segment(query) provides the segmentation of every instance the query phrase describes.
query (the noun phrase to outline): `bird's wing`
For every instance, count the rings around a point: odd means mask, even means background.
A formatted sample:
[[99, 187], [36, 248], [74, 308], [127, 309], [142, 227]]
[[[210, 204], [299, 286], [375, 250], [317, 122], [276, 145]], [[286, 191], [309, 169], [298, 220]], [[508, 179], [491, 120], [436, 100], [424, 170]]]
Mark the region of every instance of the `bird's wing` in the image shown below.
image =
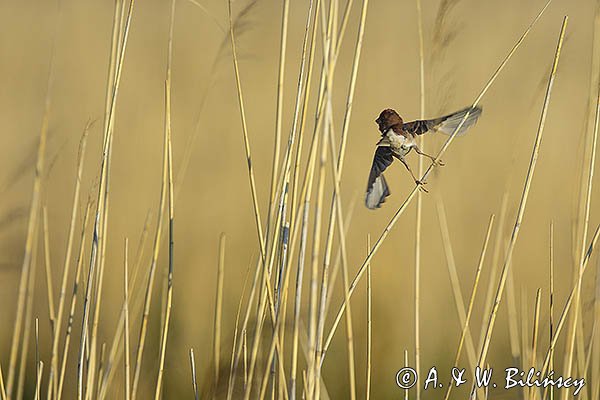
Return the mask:
[[481, 107], [468, 107], [459, 111], [439, 118], [427, 120], [418, 120], [402, 124], [402, 129], [416, 135], [421, 135], [428, 132], [439, 132], [451, 136], [458, 127], [463, 119], [466, 119], [456, 134], [456, 136], [460, 136], [466, 133], [467, 130], [476, 123], [482, 112]]
[[387, 183], [382, 173], [393, 161], [393, 157], [391, 148], [386, 146], [378, 146], [375, 153], [369, 177], [365, 199], [365, 205], [370, 209], [379, 208], [386, 198], [390, 193]]

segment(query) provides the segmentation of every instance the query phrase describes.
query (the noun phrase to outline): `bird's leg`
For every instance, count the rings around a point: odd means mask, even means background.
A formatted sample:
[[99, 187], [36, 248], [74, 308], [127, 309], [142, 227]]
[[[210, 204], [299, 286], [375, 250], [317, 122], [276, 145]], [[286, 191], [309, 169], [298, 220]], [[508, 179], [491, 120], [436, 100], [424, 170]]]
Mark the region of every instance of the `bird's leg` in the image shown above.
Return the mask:
[[419, 147], [418, 146], [414, 146], [415, 152], [420, 155], [427, 157], [436, 165], [440, 166], [444, 166], [445, 164], [441, 161], [443, 160], [437, 160], [436, 162], [436, 158], [432, 156], [421, 151]]
[[422, 182], [418, 179], [416, 177], [408, 164], [404, 159], [403, 157], [396, 157], [397, 159], [401, 161], [411, 175], [417, 185], [418, 185], [419, 189], [423, 190], [424, 192], [428, 193], [428, 191], [422, 186], [427, 183], [426, 182]]

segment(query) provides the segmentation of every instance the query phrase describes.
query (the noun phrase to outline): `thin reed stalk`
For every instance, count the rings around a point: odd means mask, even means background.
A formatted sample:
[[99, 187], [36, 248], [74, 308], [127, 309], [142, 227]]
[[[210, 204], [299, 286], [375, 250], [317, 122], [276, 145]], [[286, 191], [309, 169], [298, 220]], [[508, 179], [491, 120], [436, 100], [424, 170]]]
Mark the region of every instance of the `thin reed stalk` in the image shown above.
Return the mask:
[[[141, 372], [141, 367], [146, 341], [151, 302], [156, 271], [160, 249], [160, 245], [163, 227], [165, 210], [167, 201], [167, 197], [171, 197], [169, 183], [170, 178], [169, 171], [169, 138], [167, 116], [165, 116], [165, 129], [163, 151], [163, 158], [161, 186], [159, 205], [159, 211], [157, 217], [157, 226], [155, 232], [152, 255], [148, 279], [145, 291], [143, 312], [140, 326], [140, 330], [136, 355], [131, 396], [132, 400], [136, 399]], [[173, 225], [170, 219], [169, 229]], [[169, 90], [166, 91], [168, 97]], [[170, 103], [167, 99], [166, 104]]]
[[36, 368], [36, 377], [37, 375], [35, 390], [35, 398], [36, 400], [40, 400], [41, 384], [42, 380], [44, 363], [40, 360]]
[[[459, 317], [459, 321], [462, 326], [468, 326], [466, 311], [467, 307], [465, 307], [459, 279], [452, 248], [445, 210], [442, 198], [437, 196], [436, 206], [439, 219], [440, 230], [442, 235], [443, 243], [447, 261], [447, 266], [450, 278], [451, 287], [452, 287], [456, 310]], [[475, 349], [470, 332], [467, 328], [465, 336], [467, 353], [470, 365], [474, 365], [475, 361]]]
[[[342, 262], [342, 272], [344, 284], [343, 292], [347, 294], [348, 284], [348, 268], [345, 231], [343, 225], [343, 219], [340, 184], [341, 178], [338, 166], [342, 164], [340, 154], [336, 163], [331, 162], [334, 189], [330, 214], [330, 222], [327, 233], [325, 257], [323, 268], [323, 277], [321, 287], [321, 296], [318, 316], [317, 339], [317, 350], [314, 383], [321, 380], [321, 355], [326, 314], [326, 305], [329, 282], [329, 267], [335, 227], [337, 227], [340, 236], [339, 243]], [[353, 335], [353, 327], [349, 303], [347, 303], [348, 311], [346, 315], [346, 337], [350, 396], [353, 400], [356, 395], [356, 386]], [[333, 73], [328, 73], [326, 79], [327, 96], [326, 101], [326, 122], [324, 134], [328, 135], [331, 160], [336, 160], [334, 133], [332, 97], [333, 87]], [[325, 71], [330, 71], [331, 51], [335, 47], [336, 37], [329, 32], [337, 30], [333, 24], [335, 15], [335, 7], [330, 10], [328, 34], [325, 40], [325, 51], [329, 54], [329, 58], [324, 58]], [[320, 391], [321, 385], [315, 385], [315, 398], [320, 398]], [[355, 58], [353, 72], [357, 67], [357, 62]], [[349, 95], [353, 97], [353, 90], [349, 88]], [[355, 57], [360, 56], [360, 51], [355, 51]], [[345, 301], [349, 301], [349, 297], [345, 296]], [[363, 7], [363, 14], [367, 9]], [[335, 6], [333, 1], [330, 5]], [[341, 137], [343, 143], [345, 138]], [[342, 136], [346, 134], [342, 131]], [[359, 36], [361, 32], [359, 27]]]
[[48, 307], [50, 324], [52, 335], [53, 337], [55, 334], [55, 325], [57, 324], [56, 320], [54, 304], [54, 299], [52, 275], [49, 233], [47, 209], [46, 205], [42, 205], [42, 228], [43, 234], [44, 256], [44, 262], [46, 279], [47, 291]]
[[215, 303], [213, 343], [214, 383], [215, 388], [218, 388], [220, 365], [221, 343], [222, 317], [222, 308], [223, 286], [225, 261], [226, 239], [226, 235], [222, 233], [219, 240], [219, 258], [217, 274], [216, 297]]
[[[421, 245], [422, 223], [422, 192], [417, 193], [416, 208], [415, 233], [414, 296], [414, 316], [415, 368], [418, 377], [420, 370], [421, 349], [420, 340], [420, 289], [421, 285], [420, 281], [421, 271]], [[425, 64], [422, 7], [421, 0], [416, 0], [417, 18], [417, 23], [419, 42], [419, 70], [420, 114], [420, 119], [425, 119]], [[423, 157], [419, 157], [418, 162], [418, 174], [422, 175], [424, 171], [424, 162]], [[420, 136], [418, 145], [421, 151], [425, 152], [425, 144], [422, 136]], [[419, 389], [416, 390], [416, 399], [420, 400], [421, 393]], [[419, 387], [419, 382], [417, 377], [417, 387]]]
[[196, 378], [196, 369], [194, 352], [193, 348], [190, 348], [189, 353], [191, 371], [192, 387], [194, 394], [194, 396], [195, 400], [199, 400], [198, 388]]
[[[279, 163], [280, 154], [283, 112], [284, 88], [288, 30], [289, 12], [289, 0], [284, 0], [282, 5], [281, 30], [279, 54], [279, 62], [277, 82], [277, 92], [275, 122], [275, 136], [273, 154], [270, 189], [270, 204], [269, 209], [271, 210], [276, 198]], [[266, 226], [271, 226], [268, 222]]]
[[[77, 371], [77, 396], [78, 400], [82, 400], [83, 396], [84, 350], [88, 340], [89, 309], [90, 305], [90, 297], [98, 254], [98, 247], [101, 239], [100, 235], [106, 225], [100, 222], [105, 210], [108, 191], [108, 173], [110, 161], [110, 149], [111, 145], [115, 111], [121, 77], [122, 69], [134, 4], [136, 0], [131, 0], [129, 6], [127, 16], [123, 30], [123, 37], [121, 43], [118, 61], [116, 65], [114, 82], [109, 82], [113, 87], [103, 142], [103, 150], [100, 173], [100, 180], [98, 190], [98, 197], [96, 214], [94, 224], [94, 230], [88, 277], [86, 288], [86, 294], [84, 300], [84, 308], [82, 320], [82, 327], [78, 365]], [[100, 253], [100, 260], [104, 256]]]
[[540, 375], [544, 376], [549, 366], [551, 355], [553, 355], [557, 343], [567, 318], [569, 315], [577, 287], [578, 282], [582, 280], [587, 266], [598, 240], [600, 237], [600, 224], [596, 229], [588, 248], [583, 262], [583, 266], [579, 273], [578, 281], [574, 286], [569, 295], [564, 305], [563, 310], [556, 326], [556, 329], [545, 356]]
[[313, 136], [307, 169], [305, 177], [305, 183], [303, 186], [303, 204], [300, 241], [298, 256], [295, 293], [294, 310], [292, 331], [292, 347], [290, 395], [290, 399], [295, 400], [296, 394], [297, 366], [298, 362], [298, 348], [302, 292], [306, 252], [306, 248], [308, 240], [309, 212], [310, 208], [310, 201], [312, 194], [313, 181], [316, 164], [316, 159], [319, 137], [317, 130], [315, 129]]
[[59, 343], [65, 304], [69, 271], [69, 266], [71, 261], [79, 204], [82, 177], [88, 134], [93, 124], [89, 119], [84, 129], [79, 145], [77, 164], [77, 170], [75, 178], [75, 185], [71, 209], [71, 215], [68, 233], [66, 249], [63, 265], [62, 280], [60, 288], [56, 318], [57, 323], [55, 324], [52, 344], [50, 368], [47, 397], [50, 398], [51, 392], [55, 399], [59, 399], [58, 392], [58, 359]]
[[[404, 367], [409, 367], [409, 361], [408, 350], [405, 349], [404, 352]], [[404, 391], [404, 400], [409, 400], [409, 390], [407, 387]]]
[[[299, 252], [293, 325], [293, 336], [290, 398], [295, 399], [296, 385], [298, 345], [298, 334], [300, 306], [302, 291], [302, 281], [308, 233], [307, 229], [313, 178], [319, 137], [318, 133], [324, 120], [323, 108], [325, 104], [325, 97], [327, 93], [325, 84], [327, 79], [333, 79], [337, 59], [353, 2], [350, 0], [346, 5], [341, 27], [336, 39], [334, 56], [329, 65], [323, 67], [319, 87], [319, 93], [317, 101], [315, 124], [308, 163], [302, 188], [302, 195], [306, 200], [298, 204], [303, 204], [302, 221], [302, 232], [300, 238], [300, 248]], [[294, 173], [292, 216], [292, 222], [296, 213], [296, 189], [299, 166], [302, 135], [304, 127], [308, 96], [305, 96], [305, 103], [302, 109], [301, 123]], [[328, 268], [331, 245], [328, 240], [324, 261], [324, 269]], [[328, 54], [329, 45], [326, 39], [330, 33], [323, 33], [323, 54]], [[315, 47], [311, 45], [311, 60], [307, 78], [308, 83], [312, 72], [312, 60]], [[329, 32], [333, 25], [325, 20], [323, 11], [322, 16], [322, 25], [327, 27]], [[293, 248], [296, 240], [297, 225], [294, 225], [291, 244]], [[323, 287], [321, 293], [326, 293]], [[328, 58], [323, 58], [325, 63]], [[310, 89], [308, 84], [306, 91]]]
[[172, 51], [173, 35], [176, 1], [172, 0], [168, 46], [168, 52], [166, 78], [165, 85], [165, 145], [167, 149], [167, 172], [164, 177], [168, 180], [162, 184], [168, 186], [169, 225], [168, 229], [169, 239], [168, 262], [167, 296], [165, 307], [165, 318], [162, 332], [158, 375], [155, 393], [155, 400], [159, 400], [161, 397], [168, 335], [169, 331], [172, 307], [173, 289], [174, 259], [174, 207], [173, 184], [173, 166], [172, 143], [171, 112], [171, 85]]
[[[22, 399], [24, 394], [26, 375], [26, 366], [29, 353], [31, 330], [31, 326], [33, 319], [34, 294], [36, 287], [36, 280], [38, 249], [39, 232], [40, 228], [38, 223], [34, 231], [34, 237], [31, 262], [31, 267], [26, 288], [24, 324], [23, 331], [21, 355], [19, 362], [19, 365], [17, 381], [17, 390], [15, 398]], [[7, 397], [11, 398], [10, 393]]]
[[[251, 162], [247, 128], [241, 84], [234, 35], [231, 8], [231, 2], [228, 1], [228, 11], [230, 30], [230, 34], [236, 83], [246, 154], [256, 222], [260, 242], [262, 265], [267, 268], [263, 271], [265, 286], [261, 298], [258, 310], [258, 322], [253, 344], [248, 385], [246, 387], [246, 398], [250, 393], [259, 341], [261, 335], [265, 296], [269, 301], [269, 305], [272, 321], [276, 320], [273, 304], [269, 278], [276, 245], [271, 245], [271, 255], [267, 264], [264, 238], [262, 230], [254, 180], [254, 175]], [[297, 125], [298, 105], [302, 103], [299, 100], [303, 91], [309, 28], [312, 14], [312, 1], [309, 10], [303, 43], [298, 95], [294, 123], [288, 144], [288, 151], [292, 147]], [[283, 189], [278, 215], [274, 222], [276, 228], [272, 238], [279, 238], [279, 229], [282, 218], [282, 207], [287, 196], [287, 191]], [[283, 183], [289, 179], [290, 157], [286, 155]], [[282, 359], [282, 354], [279, 354], [278, 334], [276, 330], [276, 344], [278, 352], [278, 359]]]
[[36, 376], [36, 380], [35, 399], [38, 400], [40, 399], [41, 384], [42, 374], [41, 368], [43, 364], [40, 360], [39, 332], [39, 320], [36, 316], [35, 321], [35, 354]]
[[[264, 307], [267, 300], [268, 302], [271, 319], [275, 323], [275, 314], [272, 297], [273, 293], [270, 287], [270, 272], [276, 246], [271, 246], [271, 255], [267, 264], [266, 244], [263, 232], [260, 213], [256, 191], [254, 172], [252, 165], [250, 148], [243, 95], [241, 84], [234, 32], [234, 27], [231, 6], [231, 1], [228, 1], [228, 12], [229, 30], [238, 101], [239, 106], [248, 172], [252, 197], [253, 207], [260, 248], [260, 259], [263, 270], [263, 276], [265, 284], [263, 287], [261, 298], [258, 309], [258, 322], [253, 348], [253, 355], [251, 363], [249, 382], [246, 392], [248, 394], [251, 387], [252, 376], [258, 350], [258, 345], [261, 334]], [[276, 228], [273, 237], [277, 239], [279, 232], [279, 226], [280, 218], [276, 218], [275, 223]], [[278, 338], [277, 340], [277, 349], [279, 353]], [[281, 354], [278, 355], [281, 360]]]
[[230, 39], [232, 51], [232, 55], [239, 108], [242, 127], [244, 146], [251, 192], [255, 221], [261, 253], [261, 258], [264, 262], [266, 256], [265, 243], [257, 194], [254, 171], [252, 163], [250, 146], [243, 94], [242, 89], [234, 33], [234, 27], [231, 9], [231, 1], [228, 0], [228, 10]]
[[124, 304], [123, 308], [124, 314], [124, 351], [125, 353], [124, 360], [125, 398], [127, 400], [129, 400], [131, 395], [130, 360], [130, 345], [129, 340], [130, 336], [129, 325], [129, 280], [128, 263], [129, 265], [128, 256], [128, 252], [129, 245], [128, 238], [125, 238], [124, 253]]
[[[527, 356], [526, 357], [527, 348], [524, 344], [527, 339], [524, 335], [529, 333], [525, 327], [527, 321], [522, 320], [528, 316], [526, 308], [526, 296], [521, 296], [521, 314], [519, 317], [517, 310], [517, 302], [514, 278], [514, 274], [509, 265], [506, 286], [506, 298], [508, 322], [508, 327], [510, 350], [512, 358], [512, 362], [516, 365], [520, 363], [522, 367], [525, 367]], [[522, 345], [519, 341], [519, 321], [522, 327], [521, 331]]]
[[[494, 293], [494, 287], [496, 283], [496, 278], [498, 274], [500, 266], [500, 256], [504, 248], [504, 232], [507, 218], [508, 202], [509, 193], [508, 189], [509, 185], [507, 184], [502, 196], [500, 209], [498, 226], [496, 230], [496, 234], [494, 246], [494, 250], [492, 256], [492, 266], [485, 295], [485, 300], [482, 315], [489, 315], [491, 310]], [[479, 335], [478, 348], [480, 348], [485, 334], [485, 325], [482, 324]]]
[[[366, 400], [369, 400], [371, 395], [371, 387], [372, 355], [372, 293], [371, 272], [371, 268], [370, 263], [367, 267], [367, 364], [367, 371], [365, 395]], [[370, 250], [371, 245], [370, 240], [370, 235], [367, 235], [367, 255]]]
[[[478, 263], [468, 308], [464, 324], [462, 330], [453, 365], [454, 367], [458, 366], [464, 342], [468, 332], [474, 304], [474, 302], [478, 289], [479, 281], [485, 258], [495, 219], [495, 215], [491, 214], [482, 249], [480, 255]], [[453, 387], [452, 383], [450, 381], [445, 395], [444, 400], [448, 400]]]
[[[582, 226], [582, 232], [578, 266], [577, 271], [581, 270], [583, 261], [585, 257], [586, 244], [589, 225], [592, 190], [596, 156], [596, 152], [600, 114], [600, 79], [598, 82], [598, 89], [596, 95], [596, 106], [590, 154], [587, 181], [585, 181], [585, 186], [581, 188], [581, 196], [585, 198], [584, 202]], [[576, 280], [577, 284], [575, 295], [574, 304], [575, 309], [571, 316], [568, 339], [567, 340], [565, 368], [564, 376], [569, 376], [571, 375], [574, 352], [577, 324], [579, 313], [581, 289], [581, 280]], [[563, 400], [567, 394], [565, 390], [563, 394]], [[575, 278], [579, 275], [576, 271]]]
[[[532, 338], [532, 352], [531, 361], [530, 365], [534, 368], [536, 368], [536, 358], [538, 343], [539, 322], [539, 318], [541, 305], [541, 288], [538, 288], [536, 294], [535, 309], [534, 314]], [[535, 388], [530, 388], [529, 393], [529, 399], [535, 399], [538, 392]]]
[[[141, 282], [142, 275], [138, 274], [146, 245], [149, 229], [151, 214], [149, 211], [146, 217], [141, 235], [139, 241], [132, 272], [129, 281], [129, 291], [133, 296], [129, 302], [130, 315], [135, 315], [142, 312], [143, 300], [142, 294], [144, 292], [137, 289]], [[119, 360], [123, 353], [124, 323], [125, 316], [122, 309], [121, 314], [113, 338], [102, 380], [99, 395], [99, 399], [104, 399], [116, 371], [115, 365]]]
[[313, 399], [314, 390], [318, 382], [315, 382], [316, 375], [315, 370], [317, 362], [315, 359], [317, 352], [317, 328], [318, 316], [317, 312], [318, 294], [318, 263], [320, 248], [320, 242], [323, 208], [323, 201], [325, 186], [325, 167], [327, 160], [327, 146], [329, 137], [323, 133], [319, 163], [317, 190], [317, 196], [314, 213], [313, 234], [313, 241], [310, 267], [309, 296], [309, 315], [308, 338], [308, 352], [309, 356], [307, 372], [307, 384], [309, 392], [304, 394], [309, 400]]
[[[552, 220], [550, 225], [549, 262], [550, 291], [549, 306], [549, 340], [552, 344], [554, 337], [554, 224]], [[551, 345], [549, 355], [549, 366], [550, 370], [554, 370], [554, 346]], [[554, 400], [554, 389], [552, 385], [550, 388], [550, 399]]]
[[50, 89], [52, 84], [53, 74], [53, 63], [51, 62], [50, 72], [48, 78], [45, 103], [45, 109], [42, 121], [37, 156], [31, 201], [30, 205], [24, 253], [18, 289], [17, 305], [15, 321], [12, 340], [10, 349], [7, 384], [7, 395], [10, 399], [13, 393], [14, 381], [17, 373], [16, 366], [21, 340], [24, 336], [22, 332], [24, 320], [25, 305], [27, 289], [30, 271], [32, 268], [32, 256], [35, 238], [35, 233], [38, 223], [39, 211], [41, 200], [41, 196], [42, 180], [45, 173], [45, 157], [50, 106]]
[[[239, 321], [244, 298], [247, 286], [250, 269], [249, 267], [246, 274], [236, 314], [235, 324], [233, 338], [232, 351], [228, 382], [228, 386], [227, 399], [230, 400], [233, 392], [234, 381], [235, 377], [234, 375], [235, 369], [236, 352], [237, 346]], [[255, 267], [255, 274], [251, 290], [251, 294], [248, 302], [247, 311], [249, 310], [253, 301], [254, 295], [258, 280], [260, 269]], [[242, 340], [239, 341], [243, 344]], [[241, 349], [244, 346], [240, 346]]]
[[594, 299], [594, 303], [595, 329], [592, 338], [593, 342], [592, 343], [592, 364], [591, 381], [594, 383], [591, 389], [592, 397], [590, 398], [598, 398], [600, 395], [600, 381], [599, 383], [600, 375], [600, 327], [596, 324], [600, 319], [600, 273], [598, 272], [600, 263], [597, 266], [596, 275], [596, 279]]
[[57, 400], [61, 400], [63, 388], [70, 345], [75, 312], [81, 274], [86, 240], [86, 231], [88, 227], [90, 211], [92, 206], [90, 201], [88, 201], [84, 215], [82, 224], [81, 237], [76, 265], [76, 269], [70, 306], [69, 314], [67, 320], [67, 324], [61, 362], [60, 374], [58, 376], [58, 385]]
[[3, 400], [7, 400], [7, 397], [5, 387], [3, 374], [1, 364], [0, 366], [0, 399]]
[[549, 79], [537, 133], [529, 167], [514, 227], [512, 233], [500, 278], [494, 302], [487, 326], [486, 333], [477, 365], [481, 368], [485, 363], [489, 347], [497, 313], [503, 293], [510, 265], [511, 265], [513, 252], [517, 241], [527, 202], [532, 180], [537, 162], [541, 140], [543, 136], [548, 107], [556, 74], [565, 33], [568, 22], [568, 17], [565, 17], [562, 24], [554, 59], [551, 73]]
[[[348, 273], [348, 267], [345, 261], [345, 243], [340, 196], [340, 187], [341, 175], [343, 171], [349, 126], [352, 114], [354, 97], [359, 66], [360, 64], [369, 0], [363, 0], [360, 17], [349, 86], [346, 101], [346, 106], [342, 128], [340, 145], [335, 166], [332, 160], [332, 166], [334, 170], [334, 191], [329, 216], [328, 233], [328, 242], [330, 247], [332, 241], [333, 229], [337, 222], [338, 230], [341, 236], [340, 240], [342, 259], [342, 269], [343, 275]], [[351, 399], [356, 395], [355, 389], [352, 324], [350, 308], [346, 316], [346, 327], [349, 369], [350, 390]], [[318, 380], [326, 346], [319, 343], [318, 354], [318, 359], [315, 360]], [[346, 307], [350, 306], [349, 281], [347, 274], [344, 278], [344, 303]], [[331, 99], [332, 84], [332, 77], [329, 73], [327, 87], [329, 99]], [[315, 381], [309, 377], [309, 390]], [[326, 140], [333, 140], [326, 136], [323, 146], [326, 146]], [[322, 331], [319, 335], [319, 342], [322, 342]], [[323, 320], [326, 315], [322, 315], [318, 318]], [[316, 387], [318, 396], [319, 386]], [[331, 100], [328, 106], [331, 107]], [[325, 252], [330, 253], [330, 249]]]

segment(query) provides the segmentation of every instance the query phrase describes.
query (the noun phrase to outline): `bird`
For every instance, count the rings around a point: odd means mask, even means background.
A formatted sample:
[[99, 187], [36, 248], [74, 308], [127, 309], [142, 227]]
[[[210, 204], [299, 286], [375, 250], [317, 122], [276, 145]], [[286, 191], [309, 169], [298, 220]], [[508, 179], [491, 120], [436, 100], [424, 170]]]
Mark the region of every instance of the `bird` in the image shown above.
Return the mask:
[[392, 163], [396, 157], [406, 168], [420, 189], [427, 191], [423, 186], [424, 182], [419, 181], [404, 158], [412, 149], [421, 156], [427, 157], [439, 166], [444, 166], [443, 162], [424, 152], [417, 146], [416, 137], [429, 132], [453, 135], [456, 129], [455, 137], [463, 134], [476, 123], [482, 112], [482, 107], [467, 107], [459, 111], [437, 118], [425, 120], [417, 120], [405, 123], [395, 110], [390, 108], [383, 110], [375, 121], [381, 134], [381, 138], [378, 142], [368, 179], [365, 201], [366, 207], [373, 210], [381, 207], [387, 197], [391, 194], [383, 173]]

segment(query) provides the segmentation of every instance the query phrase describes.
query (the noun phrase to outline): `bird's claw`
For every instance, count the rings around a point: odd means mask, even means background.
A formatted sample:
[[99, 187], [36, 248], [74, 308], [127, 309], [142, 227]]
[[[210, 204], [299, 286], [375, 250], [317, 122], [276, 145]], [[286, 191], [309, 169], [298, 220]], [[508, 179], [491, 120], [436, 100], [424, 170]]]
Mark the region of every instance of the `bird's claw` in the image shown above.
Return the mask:
[[445, 166], [445, 163], [441, 160], [436, 160], [434, 159], [432, 160], [434, 165], [437, 166], [441, 167]]
[[427, 182], [423, 182], [419, 180], [415, 180], [415, 184], [418, 186], [419, 190], [420, 190], [426, 193], [429, 193], [427, 189], [423, 186], [427, 184]]

